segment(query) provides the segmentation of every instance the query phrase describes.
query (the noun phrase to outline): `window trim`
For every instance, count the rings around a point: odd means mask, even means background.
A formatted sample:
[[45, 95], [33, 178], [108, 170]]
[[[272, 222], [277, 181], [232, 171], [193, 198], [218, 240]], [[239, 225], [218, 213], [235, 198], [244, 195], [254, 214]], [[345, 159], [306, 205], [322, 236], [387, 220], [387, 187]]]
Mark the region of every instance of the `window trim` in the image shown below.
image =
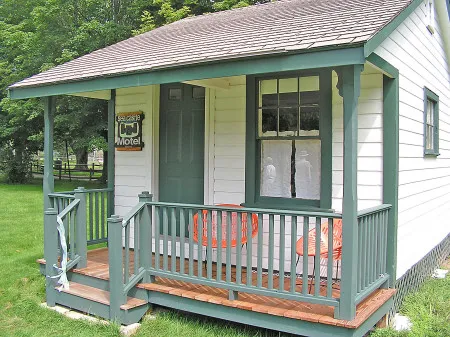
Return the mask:
[[[267, 74], [260, 76], [248, 75], [246, 79], [246, 153], [245, 176], [245, 205], [251, 207], [277, 208], [282, 207], [286, 209], [310, 209], [310, 208], [327, 210], [331, 210], [332, 178], [332, 69], [322, 69], [316, 71]], [[301, 77], [310, 76], [319, 76], [320, 106], [321, 115], [320, 120], [320, 137], [313, 137], [321, 140], [321, 195], [320, 200], [311, 200], [291, 198], [268, 197], [260, 196], [261, 168], [261, 142], [267, 137], [260, 137], [258, 133], [258, 114], [257, 110], [258, 98], [258, 93], [257, 84], [259, 80], [277, 78], [288, 78], [295, 76]], [[288, 140], [293, 138], [298, 139], [307, 139], [312, 137], [299, 137], [282, 137]]]
[[[439, 96], [425, 86], [424, 91], [424, 131], [423, 136], [424, 156], [435, 157], [440, 156], [439, 149]], [[433, 149], [429, 150], [427, 148], [427, 120], [428, 104], [428, 100], [432, 101], [434, 102], [433, 117], [434, 124], [433, 129]]]

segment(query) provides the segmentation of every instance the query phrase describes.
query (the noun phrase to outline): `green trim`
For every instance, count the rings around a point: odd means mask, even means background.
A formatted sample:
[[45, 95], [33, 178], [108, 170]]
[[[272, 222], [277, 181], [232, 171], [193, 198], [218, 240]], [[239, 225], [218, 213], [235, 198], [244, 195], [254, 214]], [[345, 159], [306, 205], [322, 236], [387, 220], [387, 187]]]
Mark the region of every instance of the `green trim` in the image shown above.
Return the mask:
[[48, 194], [54, 193], [53, 157], [54, 135], [54, 125], [55, 103], [55, 97], [43, 97], [44, 109], [44, 170], [43, 183], [44, 205], [44, 211], [53, 206]]
[[[429, 89], [425, 87], [424, 90], [424, 132], [423, 136], [424, 142], [424, 156], [429, 157], [436, 157], [440, 155], [439, 152], [439, 96], [433, 92]], [[434, 120], [433, 134], [433, 138], [434, 142], [432, 151], [426, 148], [427, 128], [427, 116], [428, 100], [434, 101], [433, 122]]]
[[392, 78], [396, 78], [399, 77], [399, 70], [393, 66], [391, 64], [375, 53], [371, 53], [367, 58], [367, 61], [373, 65], [381, 70], [386, 75]]
[[[308, 208], [318, 208], [330, 210], [331, 206], [332, 166], [332, 73], [332, 69], [323, 69], [313, 73], [320, 76], [320, 109], [321, 113], [320, 122], [320, 137], [315, 137], [321, 140], [321, 200], [310, 200], [290, 198], [286, 198], [264, 197], [260, 196], [261, 154], [261, 139], [258, 135], [257, 102], [257, 81], [263, 78], [266, 79], [269, 75], [266, 74], [261, 77], [251, 76], [247, 76], [246, 95], [247, 99], [246, 106], [246, 177], [245, 181], [246, 187], [246, 192], [245, 205], [249, 205], [252, 207], [265, 207], [289, 209]], [[293, 72], [289, 73], [283, 73], [274, 75], [275, 77], [280, 78], [288, 76], [305, 76], [305, 72]], [[295, 137], [295, 139], [302, 139], [302, 137]], [[306, 74], [311, 76], [311, 71]]]
[[423, 0], [412, 0], [410, 4], [404, 9], [389, 23], [385, 26], [366, 42], [364, 46], [364, 56], [367, 57], [372, 54], [381, 43], [391, 34], [397, 29], [400, 24], [420, 6], [423, 2]]
[[390, 277], [389, 287], [394, 287], [396, 278], [397, 258], [398, 213], [399, 166], [399, 83], [398, 70], [394, 68], [398, 76], [391, 78], [387, 76], [383, 76], [383, 173], [383, 203], [392, 205], [388, 215], [388, 224], [386, 262], [387, 263], [386, 270]]
[[108, 193], [108, 206], [107, 204], [108, 211], [107, 218], [114, 214], [115, 210], [115, 190], [114, 192], [115, 184], [115, 123], [116, 95], [116, 91], [114, 88], [111, 92], [111, 97], [108, 103], [108, 159], [107, 186], [110, 192], [112, 193]]
[[362, 65], [345, 66], [337, 70], [338, 76], [339, 93], [343, 98], [343, 110], [344, 140], [343, 144], [344, 150], [343, 160], [344, 164], [344, 176], [342, 216], [343, 226], [342, 239], [341, 295], [340, 299], [339, 318], [342, 319], [352, 320], [356, 314], [356, 306], [355, 302], [357, 289], [357, 270], [358, 256], [353, 252], [358, 252], [358, 233], [357, 210], [358, 206], [357, 181], [358, 127], [358, 101], [360, 94], [361, 72], [364, 70]]
[[192, 66], [185, 66], [142, 73], [135, 73], [112, 77], [95, 78], [76, 82], [60, 83], [35, 87], [10, 87], [8, 91], [10, 99], [19, 99], [85, 92], [114, 89], [155, 84], [160, 84], [230, 76], [259, 74], [275, 72], [303, 70], [347, 65], [352, 64], [364, 64], [365, 60], [363, 47], [353, 47], [344, 49], [331, 49], [299, 54], [285, 54], [274, 56], [218, 62], [219, 61]]

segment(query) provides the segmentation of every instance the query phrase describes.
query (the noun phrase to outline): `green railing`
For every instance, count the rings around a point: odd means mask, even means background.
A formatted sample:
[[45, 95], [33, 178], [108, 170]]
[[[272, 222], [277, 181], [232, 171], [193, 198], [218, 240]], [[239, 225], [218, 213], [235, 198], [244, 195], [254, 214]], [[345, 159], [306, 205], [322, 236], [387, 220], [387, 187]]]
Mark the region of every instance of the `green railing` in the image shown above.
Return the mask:
[[357, 292], [356, 303], [358, 304], [368, 296], [375, 290], [379, 288], [384, 284], [389, 281], [389, 276], [387, 273], [387, 248], [388, 226], [388, 215], [392, 205], [383, 205], [365, 210], [358, 213], [358, 247]]
[[[348, 284], [339, 280], [338, 263], [351, 263], [356, 255], [357, 267], [353, 280], [357, 286], [356, 296], [351, 295], [350, 304], [354, 307], [377, 289], [385, 285], [390, 277], [386, 274], [388, 219], [389, 205], [384, 205], [358, 213], [358, 241], [352, 246], [358, 249], [349, 255], [342, 256], [339, 244], [339, 238], [342, 214], [328, 212], [298, 211], [222, 206], [212, 206], [155, 202], [147, 191], [139, 195], [139, 203], [123, 218], [115, 215], [108, 219], [108, 241], [110, 273], [111, 318], [120, 314], [119, 306], [125, 303], [127, 294], [138, 282], [155, 282], [157, 277], [199, 284], [227, 290], [231, 301], [237, 299], [240, 292], [330, 306], [335, 307], [335, 318], [349, 317], [350, 308], [343, 306], [343, 298], [348, 299]], [[297, 243], [300, 238], [304, 241], [302, 246]], [[324, 241], [329, 245], [323, 248]]]
[[108, 238], [107, 229], [107, 218], [113, 214], [113, 207], [112, 202], [113, 198], [113, 189], [103, 188], [105, 189], [93, 189], [87, 190], [81, 187], [73, 191], [58, 192], [49, 194], [53, 207], [58, 211], [62, 210], [76, 195], [82, 202], [84, 211], [83, 214], [85, 221], [88, 246], [100, 243], [107, 242]]

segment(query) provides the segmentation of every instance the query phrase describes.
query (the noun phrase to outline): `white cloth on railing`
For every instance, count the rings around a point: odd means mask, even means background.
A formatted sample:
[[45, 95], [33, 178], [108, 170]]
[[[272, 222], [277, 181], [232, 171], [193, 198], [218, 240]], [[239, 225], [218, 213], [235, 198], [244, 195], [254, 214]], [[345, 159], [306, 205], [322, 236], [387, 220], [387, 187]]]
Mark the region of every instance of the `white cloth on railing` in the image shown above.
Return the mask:
[[67, 245], [65, 231], [64, 224], [60, 216], [57, 216], [57, 229], [59, 233], [61, 250], [62, 250], [61, 267], [59, 267], [55, 264], [52, 266], [58, 271], [58, 275], [53, 276], [50, 278], [59, 278], [57, 283], [61, 285], [57, 289], [58, 291], [67, 290], [69, 289], [69, 283], [66, 272], [67, 270]]

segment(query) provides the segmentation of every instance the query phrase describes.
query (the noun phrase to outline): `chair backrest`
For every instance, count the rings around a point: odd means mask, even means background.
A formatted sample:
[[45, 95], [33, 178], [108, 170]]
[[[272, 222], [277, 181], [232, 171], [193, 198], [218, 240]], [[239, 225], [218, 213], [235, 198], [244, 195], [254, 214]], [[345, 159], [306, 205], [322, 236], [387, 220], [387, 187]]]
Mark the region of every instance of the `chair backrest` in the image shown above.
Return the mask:
[[[213, 248], [218, 248], [218, 233], [221, 229], [222, 239], [222, 247], [227, 248], [227, 216], [228, 212], [223, 211], [222, 216], [220, 230], [218, 227], [217, 211], [210, 212], [212, 233], [208, 233], [208, 210], [202, 210], [202, 240], [201, 242], [203, 246], [207, 246], [209, 235], [211, 238]], [[231, 247], [236, 247], [238, 235], [237, 231], [238, 217], [238, 212], [231, 212]], [[246, 244], [248, 240], [247, 231], [248, 228], [247, 213], [243, 213], [241, 217], [241, 231], [240, 236], [242, 245]], [[194, 241], [198, 242], [199, 234], [199, 228], [198, 213], [193, 216], [193, 237]], [[251, 224], [252, 228], [252, 237], [256, 237], [258, 230], [258, 216], [255, 214], [251, 214], [252, 222]], [[243, 208], [239, 205], [227, 204], [221, 204], [216, 206], [232, 208]]]

